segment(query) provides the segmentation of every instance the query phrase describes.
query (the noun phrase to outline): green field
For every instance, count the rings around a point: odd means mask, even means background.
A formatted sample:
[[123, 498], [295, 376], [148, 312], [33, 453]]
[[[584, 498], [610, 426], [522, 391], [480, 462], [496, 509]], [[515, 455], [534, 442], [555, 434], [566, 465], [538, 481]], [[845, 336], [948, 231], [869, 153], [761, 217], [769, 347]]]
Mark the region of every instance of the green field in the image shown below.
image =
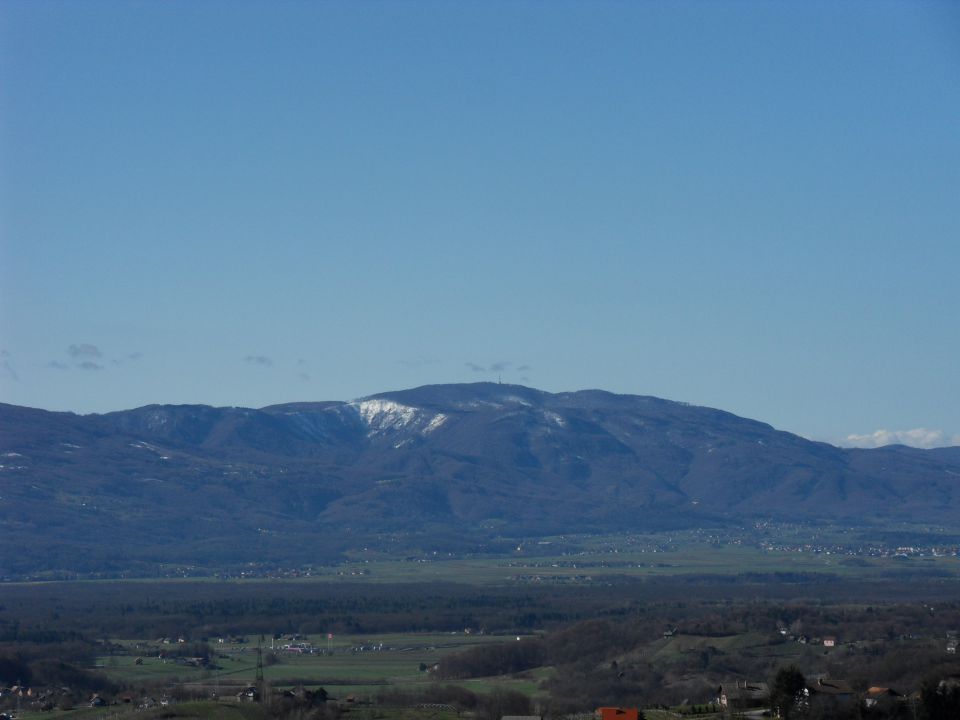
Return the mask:
[[848, 578], [879, 579], [893, 571], [938, 572], [960, 577], [960, 557], [949, 555], [908, 558], [851, 556], [830, 552], [762, 550], [756, 547], [740, 544], [685, 543], [669, 550], [605, 549], [587, 547], [576, 554], [552, 555], [537, 546], [508, 558], [442, 559], [426, 561], [404, 561], [377, 558], [365, 559], [355, 556], [354, 560], [315, 577], [322, 580], [346, 582], [467, 582], [478, 585], [497, 585], [521, 583], [586, 583], [607, 578], [641, 578], [686, 575], [721, 575], [734, 576], [746, 573], [824, 573]]
[[[326, 637], [316, 637], [315, 641], [323, 654], [301, 654], [284, 652], [281, 648], [282, 641], [274, 641], [275, 649], [271, 652], [271, 640], [264, 641], [264, 679], [276, 687], [323, 686], [334, 700], [348, 696], [371, 697], [388, 685], [413, 689], [436, 682], [433, 674], [420, 668], [430, 668], [444, 656], [480, 644], [505, 642], [505, 636], [459, 633], [397, 633], [362, 636], [337, 636], [328, 645]], [[149, 653], [145, 641], [113, 640], [125, 650], [98, 659], [98, 669], [112, 679], [134, 685], [141, 683], [215, 691], [219, 688], [224, 696], [256, 681], [257, 643], [241, 645], [213, 643], [215, 669], [193, 667]], [[538, 677], [526, 676], [479, 679], [458, 683], [475, 691], [486, 692], [497, 686], [508, 687], [531, 695], [537, 692]]]
[[[335, 584], [339, 585], [459, 583], [483, 587], [495, 587], [537, 584], [587, 585], [597, 581], [650, 579], [705, 575], [735, 578], [747, 574], [816, 573], [848, 579], [885, 580], [900, 574], [938, 575], [956, 580], [960, 579], [960, 555], [951, 554], [904, 557], [855, 556], [833, 552], [764, 550], [751, 545], [684, 542], [669, 550], [599, 549], [587, 545], [577, 553], [557, 555], [536, 547], [509, 557], [463, 557], [422, 560], [402, 560], [387, 558], [371, 552], [357, 552], [341, 563], [314, 568], [309, 576], [229, 578], [209, 577], [170, 578], [128, 578], [122, 582], [148, 584], [249, 583], [277, 580], [292, 584]], [[28, 586], [36, 583], [19, 582], [7, 586]]]
[[[938, 554], [932, 550], [940, 536], [933, 532], [926, 540], [929, 547], [908, 557], [895, 557], [893, 549], [861, 551], [870, 543], [856, 539], [867, 531], [841, 528], [815, 529], [787, 526], [768, 533], [744, 531], [715, 538], [705, 531], [682, 531], [650, 534], [565, 536], [526, 544], [517, 540], [516, 549], [507, 556], [461, 556], [438, 552], [415, 553], [400, 560], [385, 550], [367, 548], [346, 552], [346, 559], [335, 564], [312, 566], [308, 572], [267, 571], [244, 577], [185, 577], [131, 578], [124, 582], [243, 583], [272, 580], [298, 584], [370, 584], [451, 582], [486, 587], [525, 584], [583, 584], [614, 579], [629, 580], [704, 575], [720, 575], [734, 578], [746, 574], [783, 573], [822, 573], [846, 579], [881, 580], [900, 574], [940, 575], [960, 580], [960, 556], [952, 535], [946, 535]], [[921, 529], [907, 525], [904, 529], [919, 533]]]

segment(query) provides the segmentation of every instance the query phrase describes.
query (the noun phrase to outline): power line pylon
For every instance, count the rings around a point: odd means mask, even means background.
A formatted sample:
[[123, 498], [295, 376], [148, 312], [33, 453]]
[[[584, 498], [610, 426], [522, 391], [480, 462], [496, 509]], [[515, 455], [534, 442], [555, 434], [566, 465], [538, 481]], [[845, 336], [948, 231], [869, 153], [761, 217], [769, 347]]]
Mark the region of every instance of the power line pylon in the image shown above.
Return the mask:
[[262, 646], [264, 638], [262, 634], [258, 640], [257, 655], [257, 660], [255, 680], [255, 685], [257, 692], [259, 702], [264, 702], [264, 697], [263, 697], [265, 689], [264, 684], [263, 661]]

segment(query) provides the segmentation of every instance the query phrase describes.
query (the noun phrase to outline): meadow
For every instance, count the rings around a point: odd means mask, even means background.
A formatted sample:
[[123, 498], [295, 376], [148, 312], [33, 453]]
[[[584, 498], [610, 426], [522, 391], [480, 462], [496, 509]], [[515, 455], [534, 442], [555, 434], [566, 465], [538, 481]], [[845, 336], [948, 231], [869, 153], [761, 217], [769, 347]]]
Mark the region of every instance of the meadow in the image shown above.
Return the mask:
[[538, 546], [523, 550], [508, 558], [468, 558], [399, 560], [376, 557], [364, 558], [362, 553], [354, 553], [351, 560], [333, 569], [314, 575], [315, 579], [375, 583], [463, 582], [483, 586], [531, 583], [588, 583], [607, 579], [632, 580], [682, 576], [719, 576], [817, 574], [854, 579], [883, 580], [896, 573], [956, 576], [960, 571], [960, 558], [956, 554], [928, 555], [913, 557], [852, 555], [832, 550], [763, 550], [740, 544], [717, 545], [704, 542], [637, 549], [628, 547], [587, 547], [574, 553], [552, 554]]
[[[266, 638], [244, 643], [213, 643], [210, 668], [194, 667], [160, 656], [166, 646], [143, 640], [111, 639], [111, 654], [97, 657], [95, 667], [109, 678], [124, 684], [162, 686], [168, 691], [178, 688], [222, 695], [233, 694], [256, 681], [258, 643], [264, 660], [263, 679], [276, 689], [323, 686], [334, 700], [351, 696], [368, 700], [386, 686], [414, 689], [436, 683], [431, 669], [446, 655], [480, 645], [501, 643], [510, 638], [504, 636], [456, 632], [443, 633], [391, 633], [367, 635], [337, 635], [332, 640], [324, 636], [299, 638], [298, 642], [316, 643], [317, 653], [286, 652], [282, 647], [291, 640]], [[473, 679], [463, 685], [485, 693], [494, 687], [506, 687], [530, 694], [536, 693], [536, 682], [529, 678]]]

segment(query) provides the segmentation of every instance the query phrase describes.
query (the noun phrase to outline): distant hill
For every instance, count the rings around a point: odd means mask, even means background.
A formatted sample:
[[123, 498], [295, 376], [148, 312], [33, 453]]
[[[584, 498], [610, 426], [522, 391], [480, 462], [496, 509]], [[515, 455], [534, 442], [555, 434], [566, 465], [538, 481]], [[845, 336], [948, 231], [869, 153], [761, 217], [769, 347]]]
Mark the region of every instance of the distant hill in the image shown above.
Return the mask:
[[849, 450], [814, 442], [723, 411], [641, 396], [618, 395], [596, 390], [552, 394], [520, 386], [481, 383], [431, 386], [380, 394], [352, 402], [293, 403], [257, 409], [198, 406], [153, 406], [86, 417], [0, 404], [0, 527], [7, 553], [0, 561], [0, 573], [20, 573], [36, 569], [89, 568], [139, 571], [160, 562], [211, 565], [261, 560], [319, 561], [373, 537], [386, 544], [413, 536], [438, 546], [474, 547], [505, 537], [532, 537], [565, 532], [660, 529], [741, 524], [761, 519], [868, 524], [905, 520], [956, 525], [960, 514], [960, 447], [926, 451], [896, 445], [873, 450]]

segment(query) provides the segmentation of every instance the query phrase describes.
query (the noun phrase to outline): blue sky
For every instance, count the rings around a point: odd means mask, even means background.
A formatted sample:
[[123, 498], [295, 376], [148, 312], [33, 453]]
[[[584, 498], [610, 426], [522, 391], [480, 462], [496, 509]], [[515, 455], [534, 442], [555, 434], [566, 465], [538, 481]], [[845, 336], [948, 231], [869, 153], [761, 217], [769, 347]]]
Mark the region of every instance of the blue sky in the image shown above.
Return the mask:
[[92, 413], [162, 402], [257, 406], [296, 400], [344, 399], [423, 384], [497, 379], [554, 391], [601, 388], [719, 407], [816, 439], [862, 443], [960, 444], [960, 281], [960, 4], [911, 2], [20, 2], [6, 0], [0, 14], [0, 401]]

